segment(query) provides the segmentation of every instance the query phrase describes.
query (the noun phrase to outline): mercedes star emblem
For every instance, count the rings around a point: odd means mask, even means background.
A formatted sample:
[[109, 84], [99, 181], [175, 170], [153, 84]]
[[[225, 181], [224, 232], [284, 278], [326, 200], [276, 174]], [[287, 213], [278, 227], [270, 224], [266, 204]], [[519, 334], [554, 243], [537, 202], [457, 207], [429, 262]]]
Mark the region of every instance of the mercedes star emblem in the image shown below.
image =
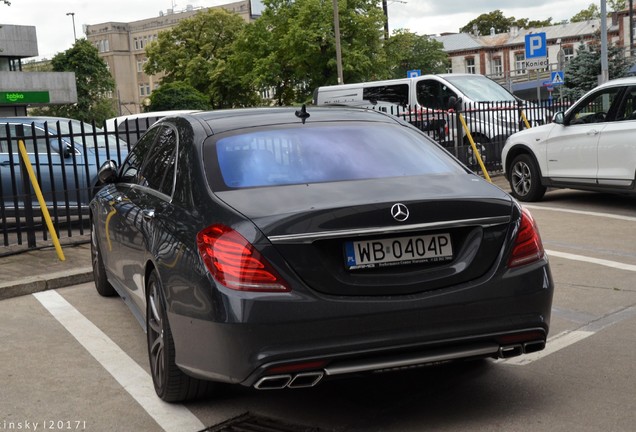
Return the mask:
[[407, 207], [403, 204], [401, 203], [395, 203], [391, 208], [391, 214], [392, 216], [396, 221], [403, 222], [407, 220], [409, 216], [409, 211]]

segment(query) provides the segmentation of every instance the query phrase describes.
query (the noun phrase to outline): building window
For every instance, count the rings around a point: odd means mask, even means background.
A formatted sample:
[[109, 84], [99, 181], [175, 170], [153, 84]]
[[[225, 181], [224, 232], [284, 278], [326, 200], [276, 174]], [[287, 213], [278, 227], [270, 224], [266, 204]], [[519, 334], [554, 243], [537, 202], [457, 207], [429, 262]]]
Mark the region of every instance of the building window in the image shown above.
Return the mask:
[[476, 72], [475, 62], [474, 58], [470, 57], [471, 58], [466, 58], [465, 61], [466, 72], [470, 74], [475, 74]]
[[100, 53], [107, 52], [109, 51], [109, 40], [107, 39], [102, 39], [104, 40], [99, 40], [94, 43], [95, 46]]
[[527, 72], [525, 68], [526, 66], [525, 58], [525, 54], [523, 52], [519, 53], [515, 53], [515, 72], [517, 75], [526, 74]]
[[140, 50], [144, 49], [144, 48], [147, 43], [147, 41], [148, 37], [146, 36], [142, 38], [140, 36], [139, 38], [137, 37], [133, 38], [134, 48], [136, 50]]
[[453, 73], [452, 63], [452, 59], [449, 57], [446, 62], [446, 66], [445, 64], [446, 69], [446, 73]]
[[139, 87], [139, 94], [140, 96], [144, 96], [146, 95], [145, 91], [146, 87], [145, 84], [140, 84]]
[[492, 69], [493, 67], [492, 73], [496, 76], [503, 76], [503, 69], [502, 58], [500, 57], [494, 57], [493, 60]]
[[567, 46], [569, 47], [563, 47], [564, 56], [565, 62], [566, 64], [574, 58], [574, 48], [571, 46]]
[[144, 59], [137, 60], [137, 72], [139, 73], [143, 73], [144, 71], [143, 69], [148, 60], [147, 58], [142, 58]]

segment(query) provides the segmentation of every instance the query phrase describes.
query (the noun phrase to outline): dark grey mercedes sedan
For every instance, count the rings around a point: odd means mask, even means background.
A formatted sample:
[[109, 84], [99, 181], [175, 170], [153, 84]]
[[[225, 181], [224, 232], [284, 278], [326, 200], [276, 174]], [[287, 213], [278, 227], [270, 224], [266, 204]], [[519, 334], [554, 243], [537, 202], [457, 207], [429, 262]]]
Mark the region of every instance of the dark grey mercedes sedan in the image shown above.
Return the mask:
[[147, 332], [148, 352], [156, 392], [163, 401], [178, 401], [199, 397], [219, 389], [218, 382], [268, 389], [312, 387], [324, 379], [367, 372], [385, 372], [455, 360], [490, 357], [504, 358], [543, 350], [548, 332], [554, 284], [537, 227], [531, 215], [505, 192], [471, 172], [431, 139], [399, 118], [363, 109], [336, 107], [235, 109], [164, 117], [144, 134], [120, 167], [109, 161], [100, 170], [101, 189], [91, 203], [93, 269], [97, 291], [102, 295], [121, 295]]

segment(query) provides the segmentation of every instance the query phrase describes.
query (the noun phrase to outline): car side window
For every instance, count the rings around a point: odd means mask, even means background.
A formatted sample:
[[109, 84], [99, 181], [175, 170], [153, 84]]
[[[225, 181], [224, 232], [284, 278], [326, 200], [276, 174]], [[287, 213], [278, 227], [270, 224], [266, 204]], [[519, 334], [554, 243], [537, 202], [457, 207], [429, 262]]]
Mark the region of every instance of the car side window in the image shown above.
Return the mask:
[[604, 89], [589, 96], [576, 106], [573, 111], [568, 114], [568, 124], [573, 125], [582, 124], [601, 123], [612, 120], [611, 111], [619, 94], [622, 89], [621, 87], [613, 87]]
[[416, 87], [417, 98], [420, 105], [427, 108], [434, 109], [447, 110], [449, 107], [449, 103], [451, 96], [457, 97], [456, 93], [440, 82], [433, 80], [422, 80], [417, 82]]
[[636, 120], [636, 87], [630, 87], [626, 92], [622, 104], [617, 113], [616, 119], [617, 121], [628, 120]]
[[160, 128], [158, 127], [150, 130], [134, 145], [122, 166], [119, 181], [125, 183], [138, 183], [138, 176], [142, 165], [157, 136]]
[[176, 131], [172, 128], [168, 126], [161, 127], [149, 156], [142, 167], [139, 179], [139, 183], [170, 196], [172, 195], [174, 182], [175, 166], [178, 140]]
[[363, 88], [363, 99], [368, 100], [375, 104], [379, 102], [388, 102], [403, 106], [408, 105], [408, 100], [409, 86], [406, 84], [398, 84], [394, 85], [370, 86]]
[[[44, 131], [35, 127], [35, 132], [36, 140], [33, 139], [34, 134], [34, 130], [31, 125], [23, 124], [8, 124], [8, 133], [12, 140], [11, 151], [17, 155], [19, 152], [18, 140], [23, 140], [27, 153], [31, 154], [35, 154], [36, 146], [39, 155], [47, 155], [47, 148], [46, 141], [44, 137]], [[6, 124], [1, 126], [3, 138], [5, 137], [7, 132]], [[2, 146], [3, 152], [8, 152], [8, 142], [4, 142]]]

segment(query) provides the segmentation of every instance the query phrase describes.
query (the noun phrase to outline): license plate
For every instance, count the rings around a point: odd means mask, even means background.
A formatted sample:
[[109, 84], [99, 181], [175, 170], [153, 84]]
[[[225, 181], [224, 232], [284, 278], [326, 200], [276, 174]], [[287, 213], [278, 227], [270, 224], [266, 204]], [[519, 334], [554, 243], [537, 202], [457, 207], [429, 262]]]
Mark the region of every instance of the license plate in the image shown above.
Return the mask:
[[439, 234], [403, 237], [386, 239], [351, 241], [345, 243], [345, 262], [347, 269], [351, 270], [411, 264], [428, 263], [452, 260], [453, 254], [450, 234], [446, 233]]

